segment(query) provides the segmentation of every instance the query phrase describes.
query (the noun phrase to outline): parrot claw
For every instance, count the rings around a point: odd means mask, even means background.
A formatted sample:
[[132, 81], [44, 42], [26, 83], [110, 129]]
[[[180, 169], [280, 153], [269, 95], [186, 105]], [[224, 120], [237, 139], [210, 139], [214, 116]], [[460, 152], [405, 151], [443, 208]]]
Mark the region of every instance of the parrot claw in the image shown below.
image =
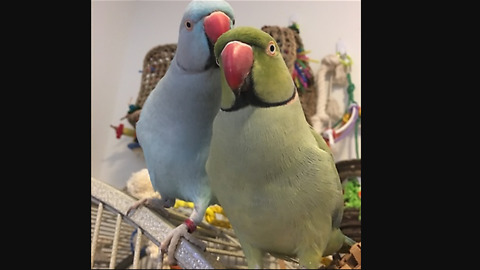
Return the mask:
[[169, 215], [168, 211], [164, 208], [164, 204], [162, 200], [157, 198], [146, 198], [139, 200], [132, 205], [126, 212], [126, 216], [129, 216], [142, 205], [145, 206], [150, 209], [155, 211], [161, 215], [162, 216], [167, 218], [170, 216]]
[[127, 211], [125, 215], [127, 216], [131, 216], [129, 215], [131, 214], [137, 209], [141, 206], [144, 205], [147, 199], [145, 198], [140, 200], [139, 200], [132, 205]]
[[183, 223], [177, 227], [170, 232], [160, 246], [160, 249], [163, 254], [167, 253], [167, 263], [171, 265], [177, 264], [174, 256], [175, 252], [179, 241], [182, 236], [191, 243], [199, 247], [201, 251], [206, 251], [206, 244], [202, 241], [191, 235], [188, 231], [187, 224]]

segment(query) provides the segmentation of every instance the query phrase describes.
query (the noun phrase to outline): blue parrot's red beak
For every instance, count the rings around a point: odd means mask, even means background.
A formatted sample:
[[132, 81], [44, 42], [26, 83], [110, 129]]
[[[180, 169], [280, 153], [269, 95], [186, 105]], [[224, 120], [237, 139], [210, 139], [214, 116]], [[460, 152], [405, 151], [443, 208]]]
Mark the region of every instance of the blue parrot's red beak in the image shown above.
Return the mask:
[[204, 26], [205, 32], [212, 44], [216, 44], [215, 43], [220, 36], [221, 35], [227, 31], [230, 30], [231, 23], [230, 19], [225, 13], [218, 11], [216, 11], [205, 17], [204, 22]]
[[228, 84], [233, 91], [238, 91], [249, 74], [253, 64], [253, 51], [251, 47], [247, 44], [237, 41], [231, 41], [224, 47], [221, 53], [221, 58], [225, 77]]

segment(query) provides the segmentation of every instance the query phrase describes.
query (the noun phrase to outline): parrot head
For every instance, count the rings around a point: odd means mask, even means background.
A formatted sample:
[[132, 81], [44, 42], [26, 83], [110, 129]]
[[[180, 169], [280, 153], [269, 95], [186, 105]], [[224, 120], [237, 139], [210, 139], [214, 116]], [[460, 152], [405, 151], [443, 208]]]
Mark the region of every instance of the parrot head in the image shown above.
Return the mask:
[[268, 107], [284, 105], [294, 98], [296, 94], [296, 89], [290, 73], [283, 58], [278, 45], [273, 37], [259, 29], [251, 27], [236, 27], [238, 28], [232, 29], [220, 36], [217, 41], [214, 48], [215, 56], [222, 71], [222, 101], [221, 108], [225, 111], [232, 111], [237, 110], [249, 105], [259, 107]]
[[175, 55], [176, 61], [183, 70], [196, 72], [205, 70], [212, 67], [216, 67], [215, 60], [213, 53], [213, 47], [219, 36], [233, 27], [234, 21], [233, 9], [228, 3], [222, 0], [210, 0], [206, 1], [194, 0], [187, 5], [179, 27], [179, 35], [176, 53]]

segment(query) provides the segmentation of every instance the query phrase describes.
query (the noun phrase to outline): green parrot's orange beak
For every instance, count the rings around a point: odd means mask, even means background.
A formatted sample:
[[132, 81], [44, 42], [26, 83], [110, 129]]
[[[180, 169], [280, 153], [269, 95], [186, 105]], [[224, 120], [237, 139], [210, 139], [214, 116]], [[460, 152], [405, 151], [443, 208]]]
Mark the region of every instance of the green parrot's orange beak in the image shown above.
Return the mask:
[[249, 74], [253, 64], [253, 51], [251, 47], [247, 44], [237, 41], [230, 41], [224, 48], [221, 53], [221, 58], [225, 77], [228, 84], [233, 91], [238, 91]]
[[229, 17], [224, 13], [220, 11], [216, 11], [205, 17], [204, 22], [204, 26], [205, 32], [212, 44], [216, 44], [215, 43], [220, 36], [221, 35], [227, 31], [230, 30], [231, 22]]

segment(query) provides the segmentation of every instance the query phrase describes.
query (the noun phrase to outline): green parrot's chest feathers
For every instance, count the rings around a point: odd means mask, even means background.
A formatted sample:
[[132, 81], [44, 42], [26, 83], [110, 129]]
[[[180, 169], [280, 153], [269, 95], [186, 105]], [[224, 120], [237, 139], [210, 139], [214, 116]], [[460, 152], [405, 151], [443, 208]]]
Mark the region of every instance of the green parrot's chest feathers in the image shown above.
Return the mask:
[[[239, 227], [239, 231], [249, 231], [247, 238], [258, 246], [275, 246], [278, 252], [294, 252], [292, 242], [302, 238], [298, 236], [306, 231], [305, 226], [315, 228], [312, 222], [307, 224], [303, 220], [326, 220], [326, 225], [331, 227], [331, 213], [336, 201], [336, 197], [341, 198], [338, 177], [334, 169], [330, 154], [319, 149], [301, 110], [300, 102], [296, 100], [293, 104], [272, 108], [259, 108], [247, 107], [236, 112], [220, 112], [214, 122], [213, 134], [207, 170], [210, 176], [211, 186], [233, 224]], [[284, 230], [292, 232], [285, 235]]]
[[[296, 120], [294, 115], [290, 115], [277, 108], [258, 109], [248, 106], [237, 112], [220, 112], [217, 117], [214, 123], [214, 139], [211, 151], [214, 156], [222, 157], [224, 163], [229, 172], [234, 173], [241, 170], [242, 177], [267, 177], [267, 179], [274, 179], [299, 158], [296, 154], [299, 150], [297, 142], [296, 133], [301, 126]], [[280, 123], [272, 126], [271, 121]], [[245, 168], [250, 168], [246, 172]]]
[[[260, 177], [273, 180], [286, 171], [291, 169], [292, 165], [297, 166], [301, 163], [308, 167], [309, 158], [315, 156], [308, 153], [309, 149], [316, 149], [316, 141], [310, 133], [309, 127], [301, 110], [300, 102], [296, 100], [292, 105], [267, 108], [257, 108], [249, 106], [235, 112], [219, 112], [214, 122], [211, 152], [213, 158], [220, 157], [219, 162], [226, 166], [222, 169], [231, 173], [240, 171], [242, 176]], [[246, 172], [245, 168], [250, 168]]]

